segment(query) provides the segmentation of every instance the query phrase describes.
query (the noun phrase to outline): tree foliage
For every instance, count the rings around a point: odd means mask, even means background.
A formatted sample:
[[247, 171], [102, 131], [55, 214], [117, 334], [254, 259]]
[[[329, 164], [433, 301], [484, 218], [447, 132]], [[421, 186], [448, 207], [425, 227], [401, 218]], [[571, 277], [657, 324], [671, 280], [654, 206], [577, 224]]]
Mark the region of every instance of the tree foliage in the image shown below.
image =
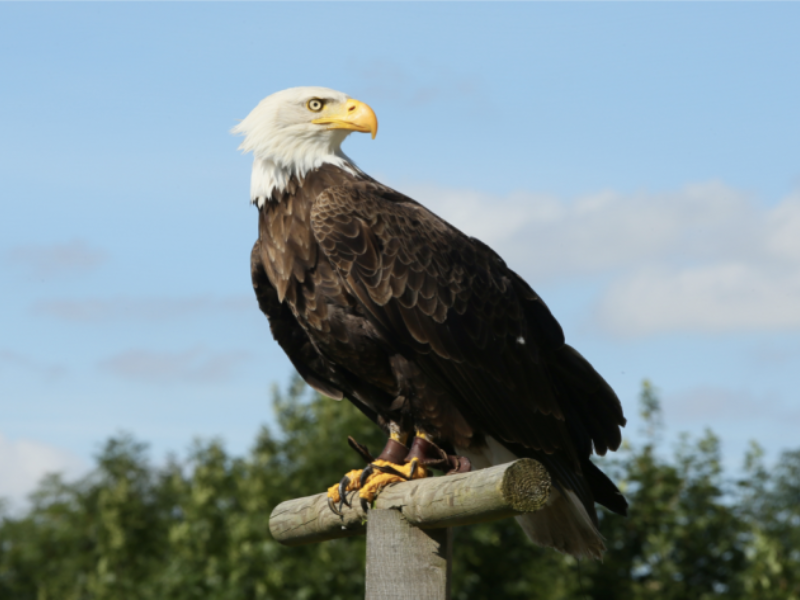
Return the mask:
[[[285, 499], [318, 493], [360, 461], [344, 441], [348, 433], [377, 451], [383, 444], [383, 435], [348, 402], [335, 402], [310, 393], [300, 383], [293, 384], [285, 395], [275, 393], [276, 432], [264, 427], [246, 457], [231, 457], [217, 441], [196, 442], [186, 458], [155, 467], [149, 460], [145, 445], [123, 434], [109, 440], [98, 455], [93, 473], [71, 483], [54, 474], [44, 479], [32, 497], [29, 511], [21, 516], [5, 515], [0, 526], [0, 598], [17, 600], [254, 599], [349, 599], [363, 596], [365, 547], [361, 537], [296, 548], [281, 547], [268, 534], [268, 517], [274, 506]], [[738, 480], [725, 475], [720, 459], [720, 442], [710, 431], [698, 441], [683, 437], [670, 457], [662, 449], [661, 412], [655, 389], [645, 382], [639, 402], [645, 426], [641, 445], [625, 444], [613, 459], [603, 459], [603, 467], [618, 482], [632, 505], [628, 519], [601, 511], [601, 527], [609, 549], [603, 562], [581, 562], [531, 545], [512, 520], [457, 529], [454, 539], [454, 597], [461, 599], [503, 598], [574, 599], [705, 599], [751, 598], [800, 600], [800, 450], [784, 453], [774, 468], [766, 469], [761, 449], [753, 443]]]

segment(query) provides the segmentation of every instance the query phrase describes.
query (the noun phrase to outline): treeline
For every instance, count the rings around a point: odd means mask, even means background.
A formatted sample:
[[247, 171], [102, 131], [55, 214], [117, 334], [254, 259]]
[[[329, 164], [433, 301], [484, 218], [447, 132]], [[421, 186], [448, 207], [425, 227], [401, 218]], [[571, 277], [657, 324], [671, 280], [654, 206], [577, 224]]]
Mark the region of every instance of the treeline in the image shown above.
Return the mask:
[[[149, 461], [145, 445], [125, 435], [110, 439], [97, 457], [94, 472], [80, 481], [65, 481], [56, 474], [45, 479], [33, 496], [30, 510], [22, 517], [5, 516], [0, 527], [0, 598], [11, 600], [123, 600], [351, 599], [363, 597], [365, 540], [356, 538], [290, 549], [273, 542], [268, 532], [268, 517], [274, 505], [286, 499], [320, 492], [360, 461], [345, 443], [348, 433], [375, 450], [383, 446], [382, 434], [347, 402], [336, 402], [311, 394], [299, 383], [274, 399], [279, 430], [262, 429], [247, 457], [232, 457], [216, 442], [197, 442], [186, 458], [157, 468]], [[786, 453], [767, 471], [755, 443], [746, 456], [741, 478], [726, 476], [721, 465], [719, 441], [710, 431], [700, 440], [680, 439], [676, 450], [668, 453], [660, 440], [660, 409], [652, 388], [645, 383], [639, 403], [648, 429], [641, 445], [628, 444], [602, 466], [618, 482], [632, 505], [627, 520], [604, 512], [600, 520], [609, 550], [603, 562], [581, 562], [531, 545], [512, 520], [458, 529], [454, 539], [454, 597], [461, 599], [706, 599], [717, 598], [800, 599], [800, 450]]]

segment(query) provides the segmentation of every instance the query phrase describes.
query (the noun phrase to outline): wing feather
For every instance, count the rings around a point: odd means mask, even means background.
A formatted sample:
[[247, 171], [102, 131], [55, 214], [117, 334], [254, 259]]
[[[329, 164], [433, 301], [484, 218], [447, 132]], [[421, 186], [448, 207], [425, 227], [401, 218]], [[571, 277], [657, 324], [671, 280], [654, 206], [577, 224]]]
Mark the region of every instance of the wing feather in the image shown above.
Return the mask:
[[[542, 300], [487, 246], [466, 236], [413, 201], [375, 183], [367, 182], [325, 190], [316, 200], [312, 211], [312, 230], [322, 250], [371, 317], [392, 338], [403, 344], [424, 373], [454, 390], [463, 413], [472, 415], [489, 434], [505, 442], [547, 452], [563, 451], [577, 464], [575, 435], [591, 439], [599, 451], [615, 445], [619, 419], [600, 402], [574, 400], [570, 386], [553, 381], [565, 371], [569, 372], [575, 359], [569, 354], [559, 361], [553, 354], [564, 345], [562, 330]], [[576, 426], [567, 426], [566, 418], [576, 419]], [[585, 420], [594, 421], [587, 428]]]

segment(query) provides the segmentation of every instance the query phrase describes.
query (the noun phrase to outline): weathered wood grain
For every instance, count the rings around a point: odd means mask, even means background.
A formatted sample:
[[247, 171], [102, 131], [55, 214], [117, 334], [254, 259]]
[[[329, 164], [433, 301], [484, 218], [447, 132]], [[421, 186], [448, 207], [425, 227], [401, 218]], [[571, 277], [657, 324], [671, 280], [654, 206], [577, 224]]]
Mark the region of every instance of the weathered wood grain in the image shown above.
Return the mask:
[[423, 530], [410, 524], [398, 510], [375, 509], [370, 512], [367, 531], [365, 600], [444, 600], [450, 597], [451, 529], [433, 529]]
[[[423, 529], [444, 528], [505, 518], [537, 510], [543, 506], [549, 497], [550, 476], [540, 463], [531, 459], [521, 459], [514, 462], [468, 473], [410, 481], [392, 485], [382, 490], [375, 503], [374, 509], [383, 510], [394, 509], [401, 512], [407, 523]], [[363, 534], [371, 511], [365, 515], [355, 493], [352, 498], [353, 508], [344, 507], [342, 517], [337, 516], [329, 509], [325, 493], [286, 501], [277, 506], [270, 517], [269, 526], [273, 537], [283, 544], [292, 546]]]

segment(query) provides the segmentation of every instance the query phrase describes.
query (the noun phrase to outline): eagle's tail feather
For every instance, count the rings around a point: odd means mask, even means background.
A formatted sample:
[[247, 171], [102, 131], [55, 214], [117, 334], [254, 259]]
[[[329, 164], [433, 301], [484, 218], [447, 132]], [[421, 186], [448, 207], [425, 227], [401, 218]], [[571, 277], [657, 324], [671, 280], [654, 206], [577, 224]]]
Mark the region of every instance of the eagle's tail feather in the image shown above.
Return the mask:
[[569, 490], [562, 492], [555, 488], [551, 488], [551, 495], [546, 506], [536, 512], [515, 517], [517, 521], [531, 541], [538, 545], [552, 548], [579, 558], [590, 558], [601, 559], [605, 548], [602, 537], [575, 493]]
[[613, 512], [623, 516], [627, 515], [628, 504], [625, 498], [617, 487], [600, 468], [597, 467], [589, 458], [581, 463], [584, 478], [589, 485], [595, 501], [604, 506]]

